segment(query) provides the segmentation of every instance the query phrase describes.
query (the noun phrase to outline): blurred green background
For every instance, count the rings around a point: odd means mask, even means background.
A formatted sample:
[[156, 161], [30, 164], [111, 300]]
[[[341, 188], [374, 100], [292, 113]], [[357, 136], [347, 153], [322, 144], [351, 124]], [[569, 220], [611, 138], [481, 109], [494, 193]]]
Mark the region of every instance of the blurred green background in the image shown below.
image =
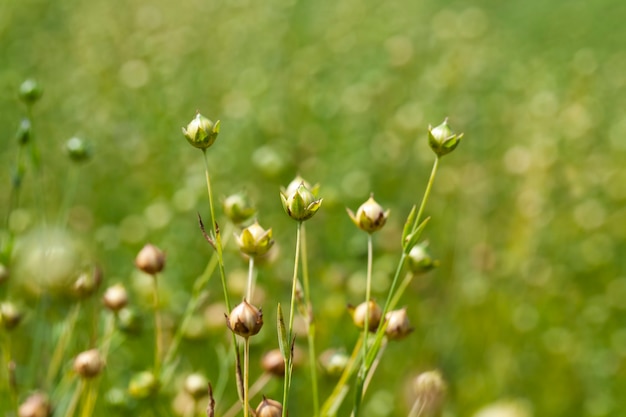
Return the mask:
[[[445, 416], [469, 416], [493, 401], [515, 399], [530, 416], [609, 416], [626, 409], [626, 217], [626, 54], [624, 50], [626, 5], [623, 1], [391, 1], [319, 0], [88, 1], [0, 0], [0, 173], [2, 217], [7, 215], [11, 177], [18, 146], [12, 137], [26, 111], [17, 98], [18, 86], [28, 77], [40, 81], [45, 93], [33, 112], [34, 135], [42, 154], [43, 191], [34, 172], [26, 172], [21, 208], [10, 215], [9, 227], [24, 241], [40, 228], [39, 194], [49, 223], [58, 216], [74, 175], [79, 178], [69, 214], [68, 233], [103, 267], [106, 283], [125, 282], [141, 303], [141, 279], [133, 271], [133, 257], [148, 240], [168, 252], [168, 267], [162, 278], [163, 300], [173, 323], [183, 310], [193, 282], [212, 254], [197, 227], [196, 211], [209, 218], [201, 153], [189, 146], [180, 132], [197, 111], [221, 123], [221, 135], [208, 154], [215, 193], [221, 197], [245, 189], [256, 203], [260, 224], [273, 228], [280, 254], [276, 264], [259, 272], [267, 325], [253, 350], [255, 357], [276, 344], [274, 324], [276, 302], [288, 303], [296, 224], [283, 213], [277, 191], [298, 173], [320, 186], [325, 205], [308, 224], [309, 249], [319, 327], [318, 350], [335, 347], [350, 349], [358, 335], [343, 307], [364, 297], [365, 236], [351, 224], [344, 207], [355, 209], [372, 193], [392, 214], [388, 227], [376, 237], [374, 293], [382, 301], [398, 257], [401, 226], [411, 206], [420, 200], [434, 159], [426, 140], [426, 129], [448, 117], [452, 127], [466, 137], [454, 153], [444, 158], [425, 214], [433, 216], [425, 235], [442, 267], [415, 281], [403, 299], [416, 331], [406, 340], [390, 345], [366, 398], [365, 416], [405, 416], [410, 405], [410, 381], [421, 371], [440, 367], [449, 385]], [[127, 383], [130, 374], [151, 365], [150, 320], [146, 320], [147, 334], [129, 339], [109, 361], [104, 388]], [[207, 339], [184, 342], [179, 371], [202, 370], [212, 380], [217, 372], [215, 345], [226, 333], [220, 328]], [[19, 363], [29, 364], [28, 341], [37, 327], [37, 301], [21, 295], [18, 275], [2, 288], [4, 298], [21, 302], [30, 312], [22, 330], [10, 336], [25, 347]], [[95, 155], [88, 164], [73, 167], [63, 152], [64, 142], [75, 135], [91, 143]], [[306, 416], [310, 409], [306, 371], [296, 372], [291, 415]], [[235, 295], [246, 266], [229, 245], [226, 270]], [[212, 279], [210, 302], [222, 300], [218, 279]], [[265, 394], [280, 398], [280, 383], [272, 383]], [[232, 378], [224, 402], [230, 404], [236, 396]], [[99, 399], [98, 415], [109, 415], [104, 396]], [[71, 353], [86, 349], [87, 341], [78, 339]], [[54, 307], [62, 317], [67, 307], [60, 301]], [[321, 392], [326, 395], [334, 383], [329, 378]]]

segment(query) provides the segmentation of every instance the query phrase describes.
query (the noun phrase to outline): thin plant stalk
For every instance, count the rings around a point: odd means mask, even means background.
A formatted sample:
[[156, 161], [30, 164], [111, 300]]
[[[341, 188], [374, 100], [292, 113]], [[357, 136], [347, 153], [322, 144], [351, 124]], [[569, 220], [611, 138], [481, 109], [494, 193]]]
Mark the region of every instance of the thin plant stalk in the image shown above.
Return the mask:
[[208, 158], [205, 150], [203, 150], [203, 156], [205, 167], [205, 175], [207, 187], [209, 202], [213, 236], [215, 240], [215, 248], [217, 252], [218, 263], [222, 285], [227, 311], [231, 311], [231, 306], [227, 289], [223, 256], [223, 248], [221, 240], [221, 235], [216, 221], [210, 177], [209, 170]]
[[420, 223], [422, 215], [429, 197], [434, 181], [438, 168], [440, 157], [437, 156], [434, 161], [430, 176], [418, 211], [415, 221], [413, 225], [412, 232], [415, 232]]
[[[214, 246], [217, 253], [217, 260], [226, 307], [228, 312], [232, 311], [226, 283], [225, 268], [224, 269], [223, 248], [221, 234], [216, 220], [213, 199], [209, 170], [208, 158], [206, 153], [206, 149], [203, 149], [203, 157], [205, 168], [205, 176], [209, 201], [213, 236], [214, 240], [215, 238]], [[235, 352], [235, 365], [237, 375], [240, 375], [240, 353], [238, 341], [233, 331], [231, 332], [232, 336], [232, 341]], [[238, 394], [243, 402], [243, 394], [238, 389]]]
[[52, 383], [63, 363], [64, 355], [67, 351], [68, 344], [72, 338], [74, 329], [77, 321], [81, 306], [78, 301], [72, 308], [69, 314], [61, 325], [62, 327], [57, 343], [48, 367], [48, 372], [46, 378], [46, 386], [50, 386]]
[[348, 391], [349, 388], [347, 384], [349, 380], [352, 376], [356, 369], [357, 360], [361, 351], [363, 340], [362, 335], [360, 335], [353, 349], [353, 351], [343, 372], [333, 390], [322, 406], [321, 413], [321, 417], [327, 417], [334, 416], [336, 412]]
[[254, 290], [254, 257], [250, 255], [249, 260], [248, 280], [247, 285], [247, 292], [246, 299], [250, 302], [252, 302], [252, 298]]
[[368, 347], [369, 319], [370, 311], [371, 285], [372, 276], [373, 254], [373, 242], [372, 233], [368, 233], [367, 250], [368, 255], [367, 260], [366, 292], [365, 297], [366, 308], [364, 324], [363, 335], [363, 360], [365, 361], [367, 355]]
[[250, 352], [249, 345], [250, 345], [249, 341], [249, 337], [246, 337], [244, 341], [244, 390], [243, 413], [244, 417], [248, 417], [249, 413], [249, 360]]
[[307, 339], [309, 355], [309, 362], [311, 377], [311, 389], [313, 400], [313, 417], [319, 416], [320, 407], [319, 402], [317, 372], [317, 363], [315, 345], [315, 336], [316, 326], [311, 299], [310, 293], [307, 246], [306, 229], [304, 223], [301, 228], [301, 252], [302, 272], [304, 287], [304, 296], [306, 305], [307, 323]]
[[80, 399], [85, 388], [86, 383], [85, 380], [81, 378], [76, 386], [74, 391], [72, 395], [70, 403], [65, 413], [65, 417], [73, 417], [76, 409], [78, 405]]
[[7, 337], [4, 341], [3, 346], [1, 346], [3, 353], [3, 366], [6, 372], [6, 377], [7, 389], [9, 392], [10, 402], [12, 410], [17, 412], [18, 406], [18, 394], [16, 385], [14, 379], [14, 375], [12, 353], [12, 346], [11, 337]]
[[[300, 252], [302, 223], [301, 221], [297, 223], [295, 256], [294, 257], [294, 265], [292, 281], [292, 286], [290, 310], [288, 332], [287, 332], [289, 343], [291, 343], [293, 339], [293, 327], [295, 311], [296, 297], [296, 293], [298, 278], [298, 272]], [[285, 376], [284, 381], [282, 417], [287, 417], [288, 399], [292, 376], [293, 360], [293, 352], [291, 348], [287, 359], [285, 362]]]
[[96, 381], [92, 380], [88, 380], [85, 384], [83, 395], [85, 397], [83, 407], [82, 405], [81, 417], [91, 417], [94, 409], [97, 397], [97, 386]]
[[408, 417], [420, 417], [425, 408], [425, 404], [424, 402], [417, 399], [414, 403], [408, 415]]
[[154, 369], [154, 375], [158, 380], [160, 376], [161, 366], [161, 359], [163, 347], [162, 346], [162, 321], [161, 316], [159, 310], [159, 304], [158, 285], [157, 274], [152, 274], [153, 282], [153, 306], [155, 329], [155, 346]]
[[[250, 386], [249, 391], [249, 397], [253, 397], [259, 393], [268, 384], [272, 377], [271, 373], [265, 372]], [[222, 417], [235, 417], [237, 413], [241, 408], [241, 402], [236, 402], [224, 413]]]

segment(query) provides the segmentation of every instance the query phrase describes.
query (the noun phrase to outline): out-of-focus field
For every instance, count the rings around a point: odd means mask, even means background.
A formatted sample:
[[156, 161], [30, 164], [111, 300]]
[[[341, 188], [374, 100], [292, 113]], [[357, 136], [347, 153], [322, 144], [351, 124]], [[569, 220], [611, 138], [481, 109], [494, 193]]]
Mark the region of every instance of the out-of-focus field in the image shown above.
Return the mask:
[[[412, 283], [401, 303], [408, 306], [414, 333], [404, 341], [390, 344], [366, 396], [363, 416], [407, 416], [412, 380], [419, 372], [439, 367], [449, 384], [444, 416], [471, 416], [489, 403], [512, 400], [525, 416], [615, 416], [626, 410], [626, 99], [625, 3], [617, 0], [496, 2], [318, 0], [90, 1], [1, 0], [0, 5], [0, 213], [3, 223], [9, 206], [9, 191], [18, 145], [12, 136], [25, 112], [16, 92], [25, 78], [38, 79], [45, 91], [33, 112], [34, 137], [41, 151], [43, 186], [32, 171], [26, 173], [20, 206], [7, 222], [27, 251], [38, 245], [42, 206], [50, 225], [59, 214], [74, 174], [78, 177], [66, 230], [88, 256], [103, 265], [105, 285], [123, 281], [147, 316], [143, 335], [128, 338], [108, 360], [95, 416], [111, 415], [105, 393], [151, 365], [153, 347], [148, 297], [132, 263], [136, 252], [148, 241], [166, 250], [169, 262], [160, 282], [167, 318], [172, 326], [183, 311], [194, 279], [201, 274], [212, 252], [198, 229], [196, 211], [209, 218], [201, 153], [189, 146], [180, 131], [198, 111], [221, 124], [221, 135], [208, 153], [215, 195], [224, 196], [245, 189], [256, 203], [261, 225], [273, 228], [280, 254], [276, 263], [258, 274], [267, 325], [253, 345], [253, 379], [261, 373], [256, 363], [265, 349], [276, 347], [276, 302], [289, 303], [295, 224], [282, 210], [278, 190], [298, 174], [321, 186], [322, 209], [307, 225], [314, 302], [318, 325], [318, 350], [339, 346], [349, 352], [358, 336], [344, 305], [363, 299], [367, 240], [345, 215], [345, 207], [355, 209], [372, 193], [392, 213], [388, 226], [375, 237], [374, 296], [382, 300], [399, 256], [401, 227], [412, 205], [420, 200], [434, 159], [426, 140], [426, 129], [448, 117], [452, 128], [466, 135], [455, 152], [444, 158], [425, 214], [433, 217], [424, 235], [442, 266]], [[27, 312], [24, 324], [11, 337], [18, 363], [32, 370], [32, 341], [44, 319], [51, 329], [71, 309], [67, 302], [30, 297], [19, 279], [31, 279], [23, 265], [22, 273], [0, 287], [1, 298], [18, 302]], [[211, 380], [219, 368], [215, 345], [228, 345], [225, 326], [182, 345], [178, 372], [203, 371]], [[311, 409], [307, 371], [295, 372], [290, 415], [306, 417]], [[227, 275], [234, 295], [239, 297], [247, 267], [230, 241], [226, 256]], [[64, 142], [77, 135], [92, 144], [93, 160], [81, 166], [71, 165], [63, 151]], [[89, 336], [76, 339], [67, 352], [74, 354], [89, 347]], [[211, 281], [210, 303], [222, 300], [217, 274]], [[234, 403], [237, 393], [231, 376], [223, 402]], [[280, 399], [283, 386], [274, 380], [265, 391]], [[140, 404], [117, 415], [150, 415]], [[322, 378], [322, 397], [328, 394], [335, 381]], [[43, 308], [56, 313], [43, 318], [36, 313]], [[217, 220], [227, 224], [220, 209]]]

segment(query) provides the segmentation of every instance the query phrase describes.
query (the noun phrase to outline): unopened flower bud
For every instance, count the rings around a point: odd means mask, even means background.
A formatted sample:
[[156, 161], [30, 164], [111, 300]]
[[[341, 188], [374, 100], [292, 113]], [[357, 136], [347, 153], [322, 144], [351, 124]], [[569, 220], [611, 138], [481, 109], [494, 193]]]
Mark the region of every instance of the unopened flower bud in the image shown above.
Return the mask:
[[403, 338], [413, 331], [413, 329], [410, 324], [406, 310], [406, 308], [391, 311], [386, 314], [387, 326], [385, 330], [385, 333], [389, 339], [394, 340], [398, 340]]
[[102, 270], [98, 266], [94, 266], [88, 270], [82, 272], [74, 283], [73, 286], [74, 293], [80, 298], [84, 298], [91, 295], [97, 291], [102, 281]]
[[389, 210], [385, 211], [374, 199], [372, 194], [370, 198], [357, 209], [356, 216], [349, 208], [347, 211], [354, 224], [359, 228], [369, 233], [372, 233], [381, 229], [385, 224], [389, 214]]
[[424, 415], [431, 415], [437, 413], [442, 406], [447, 388], [446, 384], [441, 374], [437, 369], [419, 374], [414, 381], [414, 391], [416, 395], [416, 400], [419, 404], [420, 409], [424, 410]]
[[193, 373], [188, 375], [185, 379], [184, 384], [184, 390], [189, 394], [195, 399], [197, 400], [207, 395], [208, 391], [209, 382], [207, 378], [202, 374], [198, 373]]
[[143, 321], [140, 315], [134, 308], [124, 307], [117, 312], [118, 324], [119, 329], [124, 332], [130, 334], [136, 334], [142, 331], [142, 327]]
[[135, 259], [135, 264], [138, 269], [148, 274], [154, 275], [162, 271], [165, 265], [165, 254], [157, 247], [151, 244], [146, 244], [137, 255]]
[[0, 325], [7, 330], [11, 330], [18, 326], [21, 321], [23, 317], [21, 312], [16, 305], [10, 302], [4, 302], [0, 304]]
[[84, 162], [90, 159], [91, 155], [91, 151], [89, 147], [86, 142], [82, 139], [77, 137], [73, 137], [66, 142], [65, 146], [65, 150], [70, 159], [75, 162]]
[[256, 211], [249, 201], [247, 195], [243, 193], [236, 193], [225, 198], [222, 204], [223, 205], [223, 209], [227, 217], [235, 224], [239, 224], [244, 222], [254, 215]]
[[31, 105], [38, 101], [42, 95], [43, 91], [41, 87], [38, 82], [32, 79], [27, 79], [20, 85], [19, 90], [19, 97], [26, 105]]
[[282, 406], [280, 402], [264, 397], [262, 401], [258, 406], [255, 411], [256, 417], [280, 417], [282, 414]]
[[349, 310], [351, 310], [353, 321], [357, 327], [364, 328], [366, 319], [368, 316], [368, 330], [373, 333], [379, 326], [382, 314], [382, 311], [379, 305], [375, 301], [371, 300], [369, 302], [369, 309], [368, 307], [368, 303], [364, 302], [358, 305], [356, 308], [349, 306]]
[[427, 251], [428, 242], [424, 242], [414, 246], [410, 251], [408, 257], [408, 264], [409, 268], [413, 273], [418, 274], [424, 273], [429, 271], [433, 269], [438, 266], [439, 262], [433, 259], [428, 250]]
[[52, 408], [48, 398], [45, 394], [41, 393], [34, 393], [27, 398], [20, 406], [18, 410], [18, 417], [49, 417], [52, 413]]
[[433, 128], [434, 127], [429, 126], [428, 133], [429, 145], [438, 157], [441, 157], [453, 151], [458, 145], [464, 133], [458, 134], [454, 133], [447, 123], [447, 117], [442, 124]]
[[236, 334], [245, 338], [255, 335], [259, 332], [263, 324], [263, 315], [261, 310], [250, 304], [244, 299], [244, 301], [235, 307], [227, 318], [227, 325], [231, 331], [232, 331]]
[[188, 127], [182, 129], [183, 133], [190, 144], [195, 147], [204, 150], [212, 146], [217, 138], [220, 128], [220, 122], [219, 120], [215, 123], [198, 113], [197, 113], [195, 118], [186, 126]]
[[129, 385], [128, 391], [131, 396], [139, 399], [146, 398], [155, 393], [159, 391], [159, 382], [152, 372], [148, 371], [143, 371], [136, 374], [131, 378]]
[[286, 190], [281, 191], [280, 195], [282, 204], [285, 211], [292, 219], [299, 221], [304, 221], [310, 219], [319, 209], [323, 199], [317, 199], [314, 193], [302, 182], [293, 192], [289, 192]]
[[106, 290], [103, 296], [103, 302], [106, 308], [114, 312], [118, 312], [127, 305], [128, 301], [128, 295], [126, 290], [124, 286], [120, 284], [115, 284]]
[[283, 356], [279, 349], [274, 349], [269, 351], [264, 354], [261, 360], [261, 365], [264, 371], [275, 376], [284, 376], [285, 371], [285, 367], [284, 360]]
[[244, 229], [240, 235], [235, 237], [241, 252], [252, 257], [262, 256], [267, 253], [272, 246], [274, 242], [272, 239], [272, 229], [264, 230], [259, 224], [257, 220], [255, 223]]
[[92, 378], [100, 374], [105, 365], [103, 358], [97, 349], [93, 349], [80, 353], [75, 359], [73, 365], [74, 371], [83, 378]]
[[32, 133], [32, 125], [30, 120], [25, 118], [21, 120], [20, 124], [16, 132], [16, 136], [17, 142], [21, 145], [26, 145], [30, 141]]
[[290, 195], [296, 192], [300, 185], [304, 184], [303, 185], [312, 192], [316, 197], [319, 190], [319, 184], [312, 185], [302, 177], [298, 174], [288, 185], [283, 191], [283, 194]]
[[330, 349], [323, 352], [320, 356], [319, 361], [323, 370], [330, 376], [337, 376], [341, 375], [348, 364], [350, 359], [348, 355], [343, 351], [335, 349]]

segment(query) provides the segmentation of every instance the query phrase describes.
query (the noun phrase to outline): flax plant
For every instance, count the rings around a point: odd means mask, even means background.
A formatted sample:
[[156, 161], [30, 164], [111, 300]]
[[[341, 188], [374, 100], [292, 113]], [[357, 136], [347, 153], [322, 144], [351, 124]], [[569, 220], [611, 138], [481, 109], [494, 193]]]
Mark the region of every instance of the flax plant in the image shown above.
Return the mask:
[[[382, 312], [383, 317], [396, 306], [391, 303], [400, 299], [402, 292], [395, 292], [400, 276], [410, 252], [417, 243], [429, 219], [422, 220], [425, 207], [432, 189], [440, 160], [443, 156], [453, 151], [459, 144], [463, 134], [455, 134], [449, 126], [446, 118], [441, 125], [434, 127], [429, 127], [428, 132], [429, 145], [435, 154], [435, 158], [429, 179], [418, 210], [413, 207], [405, 223], [402, 238], [402, 251]], [[355, 384], [355, 398], [352, 413], [352, 417], [358, 417], [360, 413], [362, 400], [364, 393], [364, 385], [366, 380], [382, 346], [388, 322], [384, 321], [377, 329], [373, 345], [367, 354], [358, 372]]]
[[[285, 363], [285, 377], [283, 393], [282, 412], [283, 417], [287, 416], [288, 406], [288, 397], [292, 379], [293, 363], [293, 344], [294, 338], [293, 327], [297, 298], [298, 278], [300, 259], [303, 243], [303, 222], [313, 217], [321, 206], [323, 200], [316, 197], [317, 187], [311, 188], [302, 178], [298, 177], [285, 189], [281, 190], [280, 196], [283, 207], [288, 216], [297, 221], [296, 238], [290, 307], [288, 326], [286, 332], [282, 323], [282, 312], [279, 304], [279, 340]], [[310, 291], [308, 284], [308, 265], [306, 271], [306, 278], [304, 291], [305, 309], [307, 315], [309, 352], [312, 390], [314, 409], [314, 416], [319, 415], [319, 404], [317, 382], [317, 370], [315, 358], [313, 313], [309, 295]]]

